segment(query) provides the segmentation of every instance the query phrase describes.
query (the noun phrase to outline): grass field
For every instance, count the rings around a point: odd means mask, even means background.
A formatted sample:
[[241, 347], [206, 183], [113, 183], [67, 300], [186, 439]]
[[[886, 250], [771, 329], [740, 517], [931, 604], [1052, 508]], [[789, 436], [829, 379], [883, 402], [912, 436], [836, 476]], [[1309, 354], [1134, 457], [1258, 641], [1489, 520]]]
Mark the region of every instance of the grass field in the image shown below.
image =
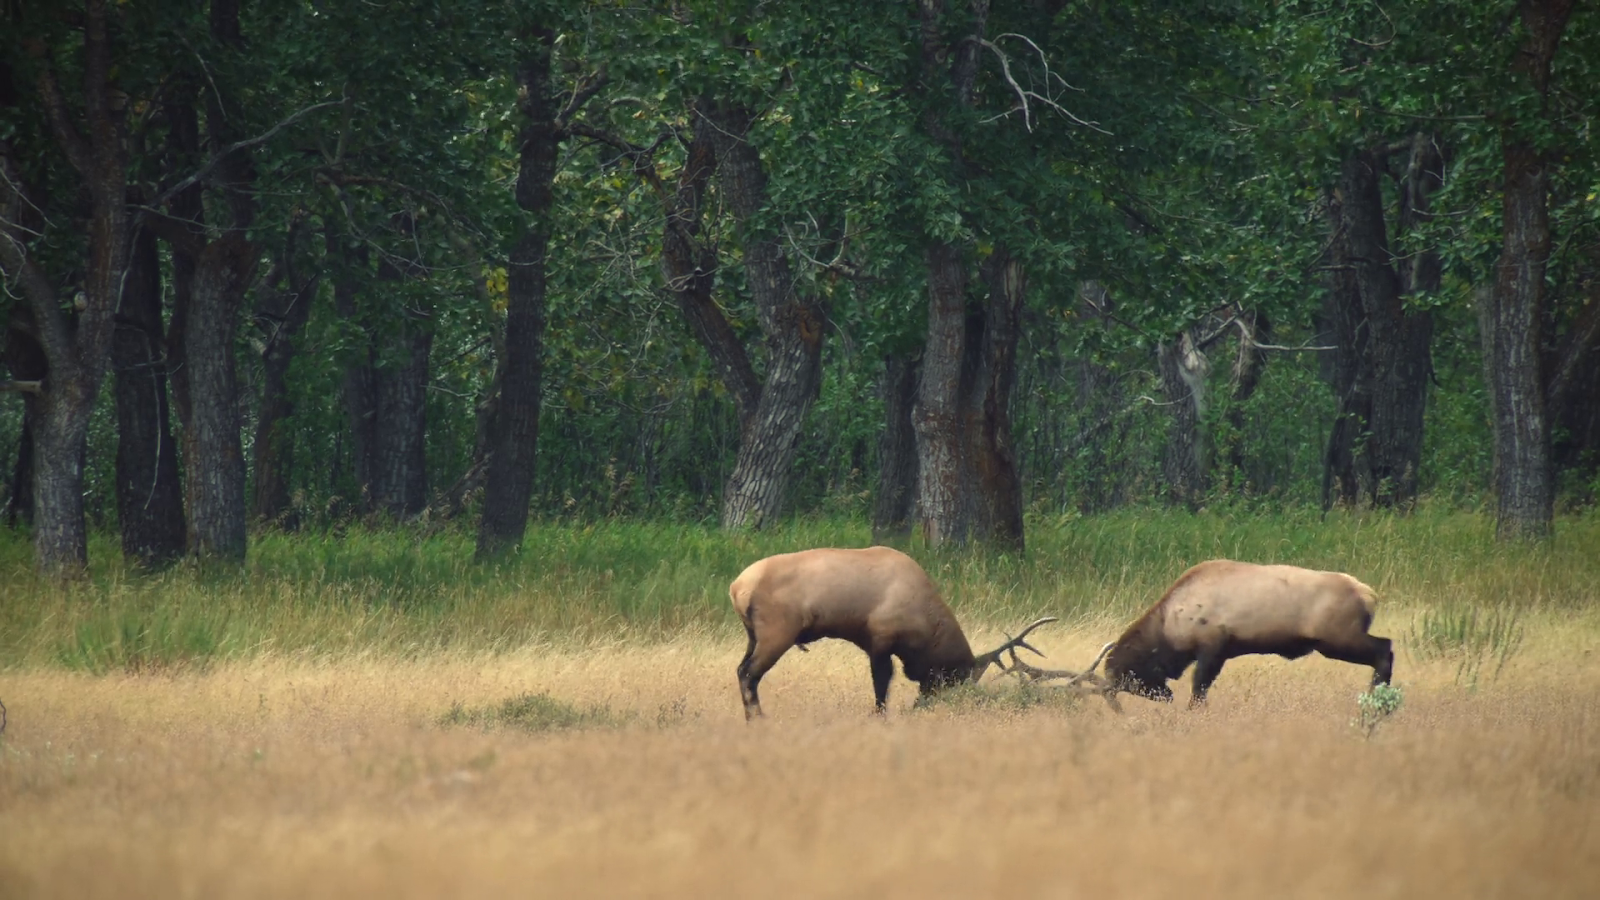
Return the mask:
[[[720, 593], [745, 556], [777, 549], [687, 532], [660, 536], [568, 530], [564, 575], [523, 562], [501, 571], [515, 590], [465, 568], [452, 585], [448, 562], [417, 541], [410, 574], [390, 582], [412, 599], [387, 604], [355, 569], [392, 574], [403, 551], [358, 534], [310, 565], [315, 548], [284, 546], [241, 578], [182, 572], [150, 577], [100, 569], [92, 584], [63, 592], [28, 585], [19, 568], [0, 594], [0, 694], [11, 713], [0, 747], [0, 897], [870, 896], [1183, 897], [1332, 896], [1590, 897], [1600, 891], [1600, 592], [1590, 520], [1562, 522], [1564, 537], [1549, 549], [1493, 548], [1475, 517], [1334, 521], [1297, 550], [1298, 526], [1193, 520], [1091, 522], [1103, 535], [1037, 537], [1027, 560], [927, 557], [980, 649], [1050, 602], [1055, 589], [1088, 595], [1059, 601], [1069, 620], [1037, 634], [1053, 665], [1078, 667], [1195, 554], [1280, 559], [1349, 569], [1385, 595], [1375, 632], [1396, 637], [1404, 706], [1368, 738], [1352, 725], [1367, 672], [1319, 658], [1230, 662], [1203, 711], [1125, 699], [1126, 713], [991, 676], [981, 690], [913, 711], [911, 685], [897, 678], [887, 721], [873, 718], [865, 657], [833, 641], [785, 658], [762, 684], [768, 721], [744, 723], [732, 672], [744, 646]], [[612, 609], [592, 566], [609, 561], [614, 585], [658, 581], [656, 608]], [[545, 596], [563, 582], [582, 592], [564, 629]], [[417, 637], [456, 614], [471, 620], [434, 643]], [[802, 531], [787, 540], [847, 543]]]

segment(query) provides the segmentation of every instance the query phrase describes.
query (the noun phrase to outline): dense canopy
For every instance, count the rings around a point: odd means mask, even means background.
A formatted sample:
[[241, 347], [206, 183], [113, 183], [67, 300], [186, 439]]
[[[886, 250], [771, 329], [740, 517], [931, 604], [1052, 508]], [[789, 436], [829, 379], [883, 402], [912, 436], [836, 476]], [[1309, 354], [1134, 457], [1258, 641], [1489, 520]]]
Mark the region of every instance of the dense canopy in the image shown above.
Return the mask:
[[41, 570], [81, 572], [93, 527], [118, 527], [124, 553], [152, 565], [180, 557], [242, 560], [254, 528], [315, 528], [350, 519], [472, 523], [480, 558], [518, 547], [528, 516], [648, 515], [750, 528], [813, 509], [871, 516], [878, 537], [914, 532], [932, 544], [1022, 544], [1029, 517], [1155, 503], [1372, 504], [1493, 503], [1502, 537], [1544, 536], [1560, 503], [1591, 503], [1600, 484], [1600, 156], [1591, 135], [1600, 103], [1600, 11], [1565, 0], [1416, 3], [906, 0], [897, 3], [327, 2], [320, 0], [14, 0], [0, 5], [0, 318], [7, 324], [0, 362], [0, 503], [12, 524], [30, 523]]

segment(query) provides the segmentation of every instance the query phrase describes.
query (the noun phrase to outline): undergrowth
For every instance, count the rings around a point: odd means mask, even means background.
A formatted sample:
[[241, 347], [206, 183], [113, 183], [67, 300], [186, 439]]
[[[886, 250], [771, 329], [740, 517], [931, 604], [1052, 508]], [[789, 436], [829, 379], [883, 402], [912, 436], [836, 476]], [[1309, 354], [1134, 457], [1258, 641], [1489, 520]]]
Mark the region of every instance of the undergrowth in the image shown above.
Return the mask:
[[621, 726], [629, 722], [629, 717], [615, 712], [605, 705], [577, 706], [543, 693], [525, 693], [488, 706], [466, 707], [458, 702], [439, 718], [438, 724], [445, 727], [458, 726], [478, 727], [483, 729], [504, 728], [536, 733], [557, 730]]
[[[871, 542], [867, 523], [855, 519], [799, 517], [762, 532], [727, 534], [709, 525], [614, 519], [586, 522], [534, 522], [517, 553], [492, 565], [473, 564], [473, 535], [466, 530], [346, 529], [293, 534], [255, 533], [246, 565], [231, 571], [182, 565], [154, 574], [124, 564], [109, 533], [93, 537], [89, 579], [63, 587], [35, 576], [27, 535], [0, 528], [0, 667], [55, 666], [97, 673], [162, 671], [266, 653], [315, 658], [365, 653], [407, 658], [444, 652], [497, 653], [529, 646], [666, 641], [682, 635], [737, 635], [726, 587], [746, 564], [769, 554], [819, 546], [865, 546]], [[1050, 613], [1068, 621], [1120, 623], [1150, 604], [1188, 566], [1214, 556], [1348, 571], [1377, 588], [1384, 610], [1444, 610], [1416, 623], [1412, 639], [1422, 653], [1456, 653], [1498, 668], [1516, 647], [1518, 617], [1527, 611], [1594, 608], [1600, 576], [1600, 513], [1561, 518], [1554, 541], [1541, 545], [1497, 544], [1488, 516], [1425, 506], [1411, 516], [1292, 509], [1273, 514], [1223, 508], [1197, 513], [1135, 508], [1097, 516], [1031, 517], [1025, 555], [989, 550], [933, 551], [915, 541], [904, 548], [925, 566], [965, 625], [1004, 628]]]
[[1521, 609], [1514, 607], [1494, 607], [1483, 609], [1458, 603], [1420, 610], [1407, 635], [1407, 644], [1413, 657], [1421, 661], [1452, 660], [1457, 662], [1456, 683], [1476, 688], [1487, 664], [1493, 664], [1487, 671], [1491, 680], [1497, 679], [1507, 663], [1521, 647], [1525, 635]]

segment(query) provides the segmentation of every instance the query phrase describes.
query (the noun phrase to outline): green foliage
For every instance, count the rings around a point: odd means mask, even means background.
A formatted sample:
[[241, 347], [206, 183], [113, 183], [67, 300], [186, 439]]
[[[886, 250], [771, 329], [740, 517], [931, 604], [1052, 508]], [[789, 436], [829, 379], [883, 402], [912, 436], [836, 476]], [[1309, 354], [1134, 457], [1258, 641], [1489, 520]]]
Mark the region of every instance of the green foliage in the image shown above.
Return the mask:
[[1373, 686], [1370, 691], [1359, 694], [1357, 700], [1359, 712], [1357, 718], [1352, 721], [1352, 726], [1362, 732], [1364, 738], [1370, 739], [1381, 724], [1398, 712], [1403, 702], [1403, 689], [1390, 683]]
[[617, 727], [627, 723], [627, 717], [615, 713], [603, 705], [576, 706], [543, 693], [530, 692], [506, 699], [497, 704], [469, 708], [458, 702], [438, 718], [440, 727], [475, 727], [485, 730], [502, 728], [535, 733], [573, 729]]
[[1407, 645], [1413, 657], [1424, 661], [1440, 659], [1458, 661], [1455, 682], [1476, 689], [1486, 661], [1494, 665], [1488, 676], [1496, 680], [1507, 663], [1521, 647], [1524, 636], [1522, 609], [1514, 607], [1491, 607], [1487, 609], [1458, 605], [1445, 605], [1421, 611], [1407, 633]]

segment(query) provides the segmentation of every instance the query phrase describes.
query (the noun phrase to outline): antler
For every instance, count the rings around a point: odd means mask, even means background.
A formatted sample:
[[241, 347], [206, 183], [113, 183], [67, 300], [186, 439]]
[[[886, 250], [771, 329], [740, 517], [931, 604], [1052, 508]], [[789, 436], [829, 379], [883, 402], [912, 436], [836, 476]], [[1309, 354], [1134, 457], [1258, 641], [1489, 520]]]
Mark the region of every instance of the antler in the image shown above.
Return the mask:
[[994, 650], [975, 657], [971, 680], [976, 681], [985, 673], [990, 665], [998, 665], [1004, 671], [1010, 671], [1000, 660], [1001, 655], [1008, 652], [1016, 660], [1016, 648], [1021, 647], [1041, 657], [1046, 655], [1026, 642], [1026, 637], [1039, 626], [1057, 621], [1057, 617], [1045, 616], [1028, 625], [1014, 638], [1007, 634], [1007, 641]]
[[1093, 673], [1114, 646], [1115, 642], [1107, 642], [1102, 648], [1099, 654], [1088, 668], [1081, 672], [1075, 672], [1068, 670], [1050, 670], [1034, 667], [1022, 661], [1016, 654], [1014, 649], [1010, 649], [1011, 664], [1008, 668], [1002, 664], [1002, 668], [1009, 674], [1018, 674], [1034, 681], [1048, 680], [1059, 678], [1067, 679], [1068, 686], [1087, 681], [1098, 686], [1104, 685], [1104, 679]]

